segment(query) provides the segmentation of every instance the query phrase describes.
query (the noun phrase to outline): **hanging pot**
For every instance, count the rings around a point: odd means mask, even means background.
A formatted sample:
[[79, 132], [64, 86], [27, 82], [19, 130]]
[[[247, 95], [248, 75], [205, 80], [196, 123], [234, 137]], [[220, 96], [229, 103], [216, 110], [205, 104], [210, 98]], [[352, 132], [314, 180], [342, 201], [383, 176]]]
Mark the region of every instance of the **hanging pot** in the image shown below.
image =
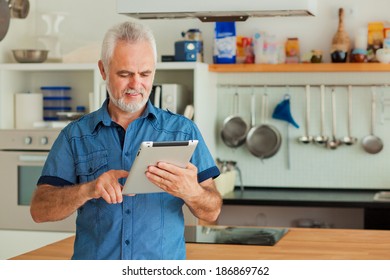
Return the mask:
[[238, 115], [238, 107], [239, 109], [238, 100], [238, 95], [237, 91], [234, 95], [234, 111], [235, 109], [234, 115], [229, 116], [224, 120], [222, 129], [220, 134], [223, 141], [227, 146], [232, 148], [236, 148], [240, 146], [245, 143], [246, 135], [247, 135], [248, 127], [247, 123], [243, 119], [243, 118]]
[[7, 33], [9, 28], [10, 18], [11, 17], [10, 12], [9, 5], [7, 1], [5, 0], [0, 0], [0, 41], [4, 38]]
[[17, 18], [22, 19], [26, 18], [29, 12], [30, 5], [29, 0], [10, 0], [9, 3], [9, 7], [11, 10], [11, 17], [13, 18]]
[[[281, 135], [279, 131], [273, 126], [266, 124], [266, 119], [268, 108], [268, 98], [267, 94], [264, 94], [262, 100], [262, 124], [258, 126], [253, 126], [248, 133], [247, 137], [246, 142], [247, 147], [251, 154], [262, 159], [270, 158], [275, 155], [278, 151], [281, 145]], [[254, 106], [254, 98], [252, 98], [252, 108], [251, 112], [252, 116], [252, 122], [254, 122]]]

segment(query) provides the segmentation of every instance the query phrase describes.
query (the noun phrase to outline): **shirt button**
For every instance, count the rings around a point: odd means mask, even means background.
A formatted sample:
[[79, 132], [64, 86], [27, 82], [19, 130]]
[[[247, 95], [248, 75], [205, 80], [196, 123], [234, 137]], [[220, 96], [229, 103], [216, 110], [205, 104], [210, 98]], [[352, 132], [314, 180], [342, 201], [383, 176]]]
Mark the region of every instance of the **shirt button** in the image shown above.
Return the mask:
[[130, 241], [129, 240], [125, 240], [125, 244], [128, 245], [130, 244]]
[[131, 212], [128, 208], [125, 212], [126, 214], [130, 214]]
[[125, 155], [127, 158], [129, 156], [129, 152], [126, 152]]

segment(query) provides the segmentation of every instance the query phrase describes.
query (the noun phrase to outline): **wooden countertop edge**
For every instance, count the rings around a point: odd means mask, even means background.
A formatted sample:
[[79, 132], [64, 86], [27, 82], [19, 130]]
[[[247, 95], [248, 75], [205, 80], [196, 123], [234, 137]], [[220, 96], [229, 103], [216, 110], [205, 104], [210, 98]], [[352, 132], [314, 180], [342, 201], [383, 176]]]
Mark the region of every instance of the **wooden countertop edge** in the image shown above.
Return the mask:
[[[187, 260], [251, 260], [255, 259], [272, 260], [390, 260], [390, 231], [382, 230], [325, 229], [314, 229], [290, 228], [288, 233], [274, 246], [235, 245], [215, 244], [205, 244], [187, 243]], [[69, 260], [73, 252], [73, 247], [74, 237], [70, 237], [65, 239], [21, 255], [11, 258], [11, 260]]]

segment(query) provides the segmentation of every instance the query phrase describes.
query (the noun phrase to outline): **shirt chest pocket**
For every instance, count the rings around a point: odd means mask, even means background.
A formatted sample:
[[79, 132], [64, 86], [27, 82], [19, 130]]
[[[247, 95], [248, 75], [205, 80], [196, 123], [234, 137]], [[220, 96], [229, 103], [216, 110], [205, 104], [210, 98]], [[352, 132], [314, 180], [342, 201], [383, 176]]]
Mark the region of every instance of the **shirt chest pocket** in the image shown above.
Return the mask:
[[102, 174], [108, 170], [108, 152], [105, 150], [101, 150], [99, 151], [93, 152], [86, 155], [79, 156], [76, 165], [76, 174], [80, 183], [83, 183], [95, 180], [97, 178]]

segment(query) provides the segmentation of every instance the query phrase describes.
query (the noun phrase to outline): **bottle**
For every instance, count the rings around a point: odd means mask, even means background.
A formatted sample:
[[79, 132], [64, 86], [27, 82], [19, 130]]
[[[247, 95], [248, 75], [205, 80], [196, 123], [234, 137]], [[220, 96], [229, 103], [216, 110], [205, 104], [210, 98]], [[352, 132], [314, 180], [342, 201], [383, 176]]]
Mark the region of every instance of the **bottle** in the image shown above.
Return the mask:
[[346, 62], [348, 57], [348, 53], [350, 48], [350, 39], [348, 35], [344, 29], [344, 9], [340, 7], [339, 12], [339, 20], [338, 27], [337, 31], [334, 36], [332, 42], [331, 52], [331, 56], [332, 62]]
[[259, 32], [256, 32], [253, 36], [253, 49], [254, 53], [255, 63], [258, 64], [262, 63], [264, 60], [263, 55], [264, 57], [263, 51], [264, 53], [264, 34]]
[[286, 57], [285, 62], [288, 63], [299, 63], [300, 57], [300, 51], [299, 42], [298, 38], [288, 38], [285, 45], [285, 53]]

